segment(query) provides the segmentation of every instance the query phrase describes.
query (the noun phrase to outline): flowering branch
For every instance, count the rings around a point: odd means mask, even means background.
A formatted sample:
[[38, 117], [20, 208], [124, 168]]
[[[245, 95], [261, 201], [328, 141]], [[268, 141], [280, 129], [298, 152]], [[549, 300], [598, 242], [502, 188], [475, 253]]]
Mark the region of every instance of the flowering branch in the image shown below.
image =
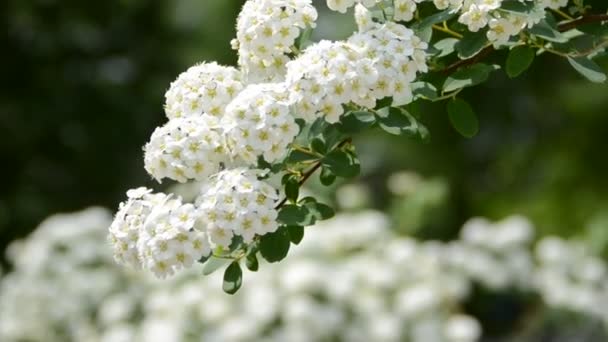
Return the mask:
[[[298, 181], [298, 185], [300, 186], [304, 185], [307, 180], [322, 166], [322, 162], [320, 160], [316, 162], [315, 162], [312, 167], [311, 167], [306, 171], [302, 174], [302, 178]], [[338, 149], [352, 142], [352, 138], [348, 137], [340, 142], [336, 147], [336, 149]], [[276, 209], [280, 209], [287, 201], [287, 197], [285, 197], [279, 202], [275, 208]]]
[[[483, 59], [496, 50], [492, 45], [489, 45], [484, 48], [473, 57], [455, 62], [442, 70], [441, 73], [448, 76], [460, 68], [472, 65]], [[589, 14], [568, 22], [557, 25], [558, 32], [564, 32], [575, 28], [582, 25], [598, 22], [608, 21], [608, 14]]]

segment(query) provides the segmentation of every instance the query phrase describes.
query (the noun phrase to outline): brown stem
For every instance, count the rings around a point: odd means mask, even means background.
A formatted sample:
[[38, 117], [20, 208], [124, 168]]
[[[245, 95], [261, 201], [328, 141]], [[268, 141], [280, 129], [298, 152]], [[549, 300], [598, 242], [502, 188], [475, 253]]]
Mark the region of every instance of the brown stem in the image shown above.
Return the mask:
[[[299, 186], [302, 186], [318, 169], [322, 166], [322, 162], [319, 160], [310, 168], [306, 171], [303, 174], [302, 178], [298, 181]], [[336, 149], [340, 148], [351, 142], [352, 142], [352, 138], [349, 137], [341, 141], [336, 147]], [[278, 209], [280, 208], [286, 203], [287, 199], [288, 198], [283, 198], [277, 205], [274, 209]]]
[[574, 20], [558, 25], [558, 30], [561, 32], [567, 31], [571, 29], [575, 28], [581, 25], [598, 22], [608, 21], [608, 14], [588, 14]]
[[[493, 45], [489, 45], [483, 49], [473, 57], [455, 62], [440, 71], [445, 75], [449, 75], [456, 71], [457, 69], [471, 65], [476, 63], [494, 51]], [[571, 21], [558, 25], [558, 31], [563, 32], [575, 28], [581, 25], [597, 22], [608, 21], [608, 14], [588, 14]]]

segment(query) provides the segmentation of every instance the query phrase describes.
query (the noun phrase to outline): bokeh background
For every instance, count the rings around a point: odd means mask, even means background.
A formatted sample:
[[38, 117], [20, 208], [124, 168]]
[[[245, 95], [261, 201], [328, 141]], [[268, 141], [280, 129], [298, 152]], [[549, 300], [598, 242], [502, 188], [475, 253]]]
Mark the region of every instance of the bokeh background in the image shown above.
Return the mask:
[[[2, 33], [0, 112], [0, 179], [0, 262], [9, 270], [3, 251], [11, 241], [29, 234], [45, 217], [57, 212], [72, 212], [95, 204], [115, 210], [127, 189], [139, 186], [166, 188], [152, 181], [143, 168], [142, 148], [155, 127], [166, 121], [163, 112], [164, 92], [179, 73], [199, 61], [213, 61], [233, 66], [237, 57], [228, 44], [234, 36], [234, 22], [243, 1], [229, 0], [121, 0], [96, 2], [44, 0], [10, 0], [0, 3]], [[396, 137], [374, 131], [354, 138], [364, 171], [358, 181], [369, 197], [362, 205], [389, 212], [398, 231], [418, 238], [448, 240], [456, 236], [463, 223], [473, 215], [497, 219], [516, 213], [526, 215], [542, 234], [580, 237], [593, 250], [608, 256], [608, 84], [591, 84], [573, 71], [565, 60], [549, 55], [538, 56], [530, 70], [513, 81], [501, 71], [495, 72], [486, 84], [462, 91], [462, 97], [472, 103], [480, 119], [480, 134], [468, 140], [452, 129], [442, 103], [420, 105], [421, 120], [432, 134], [428, 143], [405, 137]], [[315, 1], [321, 13], [313, 39], [346, 37], [353, 26], [351, 17], [326, 11], [323, 1]], [[406, 171], [401, 180], [412, 184], [412, 190], [395, 202], [386, 183], [391, 173]], [[323, 188], [313, 182], [310, 186], [331, 201], [341, 194], [333, 188]], [[506, 53], [495, 53], [488, 61], [503, 65]], [[606, 4], [601, 0], [587, 2], [599, 11], [606, 11]], [[608, 72], [608, 54], [596, 60]]]

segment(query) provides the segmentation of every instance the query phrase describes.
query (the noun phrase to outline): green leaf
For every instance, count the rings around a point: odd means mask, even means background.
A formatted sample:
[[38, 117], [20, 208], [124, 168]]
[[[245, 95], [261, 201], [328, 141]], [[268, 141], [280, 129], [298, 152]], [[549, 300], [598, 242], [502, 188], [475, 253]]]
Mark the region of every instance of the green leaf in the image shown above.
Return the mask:
[[301, 225], [303, 226], [308, 225], [311, 219], [309, 210], [305, 207], [300, 206], [293, 204], [288, 204], [281, 207], [278, 214], [277, 221], [285, 225]]
[[539, 23], [535, 25], [531, 28], [529, 30], [530, 33], [549, 41], [554, 42], [563, 43], [569, 40], [556, 29], [557, 28], [552, 27], [546, 19], [542, 19]]
[[606, 75], [603, 71], [595, 62], [590, 59], [582, 57], [576, 58], [568, 57], [568, 61], [573, 68], [582, 75], [592, 82], [598, 83], [602, 83], [606, 81]]
[[453, 99], [447, 103], [447, 109], [450, 120], [454, 128], [462, 135], [468, 138], [470, 138], [476, 135], [479, 128], [478, 120], [470, 105], [466, 101], [459, 99]]
[[391, 107], [386, 117], [381, 117], [379, 120], [381, 128], [388, 133], [396, 135], [405, 134], [414, 137], [418, 137], [424, 140], [428, 140], [429, 136], [428, 129], [423, 125], [419, 123], [417, 119], [406, 110], [401, 108]]
[[510, 50], [506, 61], [506, 72], [509, 77], [512, 78], [516, 77], [529, 68], [533, 61], [535, 56], [535, 52], [534, 49], [526, 46], [519, 46]]
[[341, 117], [341, 120], [338, 128], [341, 132], [349, 134], [358, 133], [373, 126], [376, 121], [375, 116], [373, 113], [365, 111], [353, 111]]
[[285, 185], [285, 193], [288, 200], [292, 202], [296, 202], [298, 198], [299, 194], [299, 190], [300, 186], [299, 181], [296, 177], [292, 176], [286, 180]]
[[198, 261], [199, 263], [204, 264], [212, 255], [210, 254], [206, 256], [202, 256]]
[[335, 123], [337, 124], [333, 124], [326, 126], [321, 135], [321, 137], [325, 144], [328, 150], [332, 149], [343, 137], [343, 133], [338, 129], [339, 123]]
[[227, 268], [224, 274], [223, 283], [222, 287], [224, 291], [229, 294], [235, 294], [242, 285], [242, 271], [240, 266], [238, 262], [234, 260]]
[[260, 253], [264, 259], [271, 263], [277, 262], [283, 259], [287, 256], [289, 249], [290, 243], [290, 239], [288, 231], [286, 227], [280, 227], [277, 231], [263, 235], [260, 239]]
[[401, 135], [406, 128], [411, 124], [409, 119], [396, 108], [392, 107], [389, 110], [388, 115], [379, 119], [379, 126], [386, 132], [390, 134], [397, 135]]
[[287, 229], [288, 229], [290, 241], [294, 244], [297, 245], [302, 241], [304, 234], [304, 227], [300, 226], [288, 226]]
[[327, 123], [323, 117], [320, 117], [315, 120], [311, 125], [309, 129], [308, 136], [309, 140], [311, 140], [316, 137], [322, 134], [323, 132], [329, 124]]
[[258, 271], [259, 267], [259, 263], [257, 257], [255, 253], [251, 253], [247, 255], [245, 261], [246, 266], [250, 271], [254, 272]]
[[486, 65], [486, 64], [479, 63], [474, 65], [458, 70], [447, 78], [444, 83], [443, 88], [443, 92], [450, 92], [461, 88], [473, 86], [486, 81], [490, 73], [491, 72], [498, 69], [498, 67]]
[[527, 13], [531, 12], [534, 8], [534, 2], [522, 2], [515, 0], [512, 0], [508, 1], [502, 1], [500, 9], [505, 11], [517, 13]]
[[300, 35], [296, 38], [295, 45], [299, 50], [303, 50], [309, 41], [313, 30], [311, 27], [306, 27], [305, 29], [301, 31]]
[[437, 98], [437, 91], [436, 87], [432, 84], [427, 82], [413, 82], [411, 85], [413, 94], [415, 98], [422, 98], [427, 99], [432, 101]]
[[454, 52], [456, 43], [458, 43], [459, 40], [455, 38], [445, 38], [441, 40], [434, 44], [434, 48], [438, 50], [440, 52], [434, 57], [440, 58], [448, 55]]
[[351, 178], [357, 176], [360, 172], [360, 165], [359, 161], [354, 154], [341, 150], [337, 149], [332, 151], [328, 154], [322, 159], [322, 165], [334, 174], [334, 175], [345, 178]]
[[393, 100], [393, 98], [391, 97], [386, 97], [376, 101], [376, 105], [374, 108], [375, 110], [383, 108], [388, 107], [392, 104]]
[[456, 15], [455, 11], [451, 10], [452, 9], [448, 9], [441, 12], [436, 13], [427, 17], [426, 17], [419, 22], [411, 26], [415, 30], [422, 30], [430, 27], [435, 24], [450, 20], [452, 18]]
[[322, 139], [318, 138], [314, 138], [311, 142], [311, 147], [313, 151], [318, 153], [321, 154], [325, 154], [327, 150], [326, 151], [327, 148], [324, 141]]
[[324, 167], [322, 167], [320, 175], [320, 181], [324, 186], [328, 186], [332, 185], [335, 181], [336, 180], [336, 176], [328, 169]]
[[221, 258], [219, 258], [211, 256], [204, 265], [202, 271], [203, 275], [208, 275], [214, 272], [221, 267], [227, 263], [228, 263], [229, 259]]
[[309, 153], [303, 152], [299, 150], [292, 150], [287, 157], [286, 160], [287, 163], [298, 163], [306, 161], [316, 160], [320, 158], [319, 157]]
[[463, 38], [459, 42], [455, 44], [455, 48], [458, 53], [458, 57], [461, 59], [466, 59], [471, 57], [475, 55], [485, 47], [488, 43], [487, 36], [486, 38], [487, 28], [473, 33], [469, 33], [465, 34]]
[[299, 202], [302, 206], [307, 208], [315, 220], [325, 220], [330, 218], [335, 215], [335, 211], [329, 206], [325, 204], [317, 202], [315, 198], [310, 196], [302, 199]]

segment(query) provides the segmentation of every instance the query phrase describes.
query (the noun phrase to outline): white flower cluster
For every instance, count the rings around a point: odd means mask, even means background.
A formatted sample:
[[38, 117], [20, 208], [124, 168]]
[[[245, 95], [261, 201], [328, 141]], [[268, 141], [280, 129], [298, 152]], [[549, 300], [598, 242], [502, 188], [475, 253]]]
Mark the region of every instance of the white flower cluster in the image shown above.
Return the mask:
[[[396, 236], [388, 226], [389, 220], [381, 213], [370, 211], [341, 215], [306, 230], [306, 239], [289, 253], [291, 257], [273, 267], [262, 267], [257, 273], [247, 273], [249, 284], [234, 296], [225, 296], [217, 285], [221, 280], [221, 271], [204, 278], [197, 272], [182, 272], [180, 276], [161, 283], [113, 265], [111, 255], [103, 245], [105, 227], [112, 217], [103, 209], [90, 209], [81, 213], [57, 216], [46, 221], [29, 238], [10, 245], [8, 257], [15, 268], [0, 280], [0, 341], [42, 340], [52, 342], [69, 340], [106, 342], [157, 341], [320, 341], [330, 339], [357, 341], [471, 342], [480, 339], [481, 327], [478, 321], [458, 310], [471, 294], [472, 284], [483, 279], [482, 273], [463, 270], [450, 260], [454, 244], [477, 251], [469, 254], [468, 262], [475, 262], [476, 257], [505, 256], [529, 243], [532, 231], [528, 222], [516, 217], [495, 224], [485, 220], [475, 219], [466, 224], [460, 239], [449, 243], [423, 242]], [[535, 255], [528, 249], [524, 256], [534, 272], [509, 273], [513, 279], [501, 284], [528, 284], [525, 289], [539, 292], [547, 305], [590, 314], [608, 323], [608, 311], [605, 303], [608, 299], [606, 263], [586, 252], [580, 243], [549, 236], [538, 243]], [[509, 265], [508, 258], [498, 257], [489, 273], [498, 272]]]
[[557, 9], [566, 5], [569, 0], [525, 0], [525, 2], [534, 2], [532, 10], [528, 13], [518, 13], [510, 11], [500, 10], [503, 0], [449, 0], [435, 0], [435, 5], [440, 9], [444, 9], [450, 7], [461, 12], [458, 21], [466, 26], [472, 32], [476, 32], [487, 26], [489, 29], [486, 35], [489, 41], [496, 46], [504, 45], [512, 36], [516, 35], [525, 28], [530, 28], [541, 21], [546, 16], [545, 9], [549, 8], [553, 9]]
[[263, 235], [273, 232], [278, 228], [277, 217], [276, 203], [278, 199], [278, 194], [276, 190], [265, 182], [258, 180], [255, 172], [249, 169], [240, 168], [223, 171], [219, 173], [207, 184], [203, 188], [200, 195], [196, 200], [196, 205], [202, 213], [201, 224], [206, 227], [210, 241], [217, 246], [228, 247], [232, 241], [233, 236], [237, 235], [242, 237], [245, 242], [251, 242], [255, 235]]
[[[499, 8], [505, 0], [432, 0], [435, 7], [440, 10], [450, 9], [459, 13], [458, 21], [467, 26], [469, 31], [476, 32], [488, 26], [486, 35], [489, 41], [496, 46], [505, 45], [512, 36], [519, 34], [524, 28], [530, 28], [546, 17], [545, 9], [558, 9], [567, 5], [568, 0], [518, 0], [523, 3], [533, 3], [533, 7], [526, 13], [520, 13]], [[360, 27], [362, 18], [365, 25], [372, 20], [361, 16], [360, 8], [369, 8], [379, 4], [382, 0], [327, 0], [328, 7], [333, 10], [345, 13], [347, 9], [356, 4], [355, 14]], [[430, 0], [394, 0], [392, 8], [392, 20], [409, 22], [413, 19], [419, 3], [432, 1]]]
[[237, 37], [232, 43], [234, 49], [238, 50], [239, 56], [239, 65], [246, 76], [249, 83], [256, 82], [270, 82], [281, 81], [284, 74], [285, 65], [289, 59], [289, 54], [294, 52], [293, 46], [302, 29], [314, 28], [317, 17], [317, 11], [312, 5], [310, 0], [251, 0], [246, 2], [237, 19]]
[[428, 71], [426, 63], [426, 54], [427, 44], [415, 35], [413, 31], [401, 25], [391, 22], [383, 24], [375, 24], [367, 30], [353, 35], [348, 42], [364, 49], [366, 56], [373, 60], [373, 67], [377, 74], [377, 79], [370, 89], [371, 96], [377, 99], [393, 96], [393, 105], [399, 106], [406, 104], [412, 101], [411, 83], [416, 79], [417, 73], [424, 73]]
[[376, 101], [369, 95], [369, 90], [377, 78], [377, 73], [373, 66], [373, 61], [365, 56], [363, 51], [346, 42], [333, 42], [324, 40], [307, 48], [302, 55], [287, 64], [287, 83], [292, 92], [290, 92], [291, 101], [295, 104], [295, 111], [298, 116], [309, 122], [319, 117], [324, 117], [327, 122], [337, 122], [344, 111], [342, 105], [351, 102], [372, 108]]
[[360, 4], [366, 7], [373, 7], [378, 3], [384, 0], [327, 0], [327, 5], [329, 9], [343, 13], [345, 13], [348, 9], [356, 4]]
[[[344, 112], [343, 105], [351, 103], [370, 108], [374, 107], [376, 100], [393, 95], [394, 105], [401, 105], [411, 102], [412, 98], [410, 83], [416, 78], [417, 72], [427, 72], [425, 44], [411, 30], [401, 25], [390, 22], [383, 24], [370, 23], [366, 20], [366, 30], [356, 33], [345, 42], [322, 41], [307, 48], [302, 55], [287, 64], [287, 73], [286, 82], [290, 92], [291, 99], [295, 104], [296, 114], [310, 122], [318, 117], [324, 117], [327, 122], [337, 122]], [[365, 13], [360, 16], [365, 19]]]
[[468, 221], [463, 227], [460, 234], [460, 239], [446, 245], [446, 263], [491, 289], [499, 290], [511, 287], [530, 288], [533, 269], [529, 248], [533, 238], [533, 228], [524, 217], [514, 216], [494, 224], [485, 219], [477, 218]]
[[177, 270], [191, 266], [193, 262], [210, 253], [210, 247], [204, 230], [195, 229], [195, 224], [198, 219], [199, 213], [192, 204], [182, 204], [181, 198], [174, 198], [170, 195], [161, 194], [152, 194], [150, 189], [140, 188], [127, 192], [128, 200], [122, 203], [110, 228], [109, 239], [114, 248], [115, 259], [118, 263], [138, 269], [148, 269], [161, 278], [171, 275]]
[[556, 237], [546, 237], [539, 242], [536, 249], [536, 256], [539, 268], [534, 278], [535, 284], [544, 301], [554, 307], [562, 308], [585, 313], [592, 317], [599, 317], [608, 323], [608, 311], [606, 305], [608, 301], [608, 270], [603, 260], [591, 254], [583, 243], [574, 241], [566, 241]]
[[201, 116], [172, 119], [162, 127], [158, 127], [153, 133], [150, 140], [144, 148], [144, 163], [146, 171], [158, 181], [164, 178], [170, 178], [184, 183], [190, 179], [199, 180], [204, 180], [219, 171], [221, 167], [230, 161], [223, 141], [224, 137], [220, 134], [220, 130], [210, 127], [209, 122]]
[[230, 104], [227, 108], [223, 123], [230, 148], [237, 157], [241, 158], [251, 165], [256, 165], [258, 156], [263, 156], [268, 163], [279, 161], [285, 157], [289, 146], [299, 132], [299, 128], [291, 112], [284, 84], [253, 84], [246, 87]]
[[170, 119], [195, 116], [204, 116], [212, 121], [223, 114], [226, 106], [243, 87], [241, 72], [232, 67], [221, 66], [214, 62], [210, 63], [202, 63], [191, 67], [186, 71], [179, 75], [177, 79], [171, 83], [169, 90], [165, 94], [166, 101], [165, 106], [165, 110], [166, 116]]

